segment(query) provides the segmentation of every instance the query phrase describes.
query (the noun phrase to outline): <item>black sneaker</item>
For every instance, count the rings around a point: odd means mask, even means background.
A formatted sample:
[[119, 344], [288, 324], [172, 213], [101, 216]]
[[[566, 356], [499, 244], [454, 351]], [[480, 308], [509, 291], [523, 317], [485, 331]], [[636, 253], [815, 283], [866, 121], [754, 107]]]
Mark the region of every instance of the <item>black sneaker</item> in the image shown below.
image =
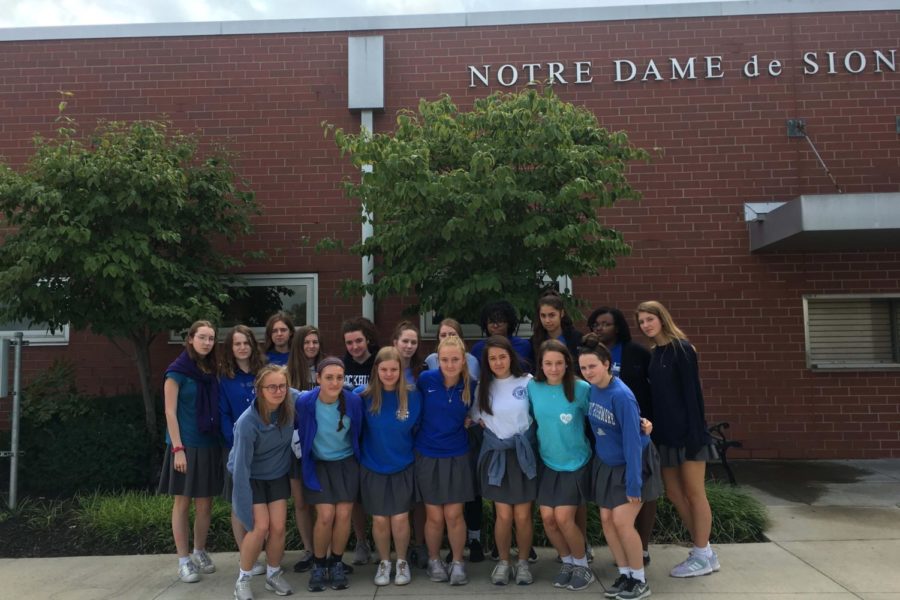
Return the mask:
[[538, 557], [535, 549], [532, 547], [529, 554], [526, 560], [530, 563], [535, 563], [538, 561]]
[[639, 581], [633, 578], [629, 577], [621, 590], [616, 597], [617, 600], [639, 600], [649, 597], [651, 593], [648, 583]]
[[326, 569], [322, 567], [313, 567], [310, 574], [310, 579], [307, 588], [311, 592], [321, 592], [325, 590], [327, 577]]
[[499, 551], [496, 545], [496, 543], [491, 550], [490, 555], [491, 560], [496, 562], [499, 561]]
[[474, 563], [483, 562], [485, 558], [481, 542], [476, 539], [470, 539], [467, 544], [469, 551], [468, 561]]
[[611, 586], [606, 588], [604, 594], [606, 598], [616, 598], [619, 593], [623, 590], [625, 585], [629, 578], [629, 576], [621, 573]]
[[342, 562], [335, 562], [330, 569], [330, 585], [333, 590], [340, 590], [347, 589], [349, 586], [346, 570], [346, 565]]
[[643, 563], [645, 567], [650, 564], [651, 560], [649, 552], [643, 554]]
[[313, 564], [314, 558], [313, 554], [307, 550], [304, 550], [301, 559], [297, 562], [295, 564], [293, 568], [294, 572], [304, 572], [308, 571], [312, 568]]

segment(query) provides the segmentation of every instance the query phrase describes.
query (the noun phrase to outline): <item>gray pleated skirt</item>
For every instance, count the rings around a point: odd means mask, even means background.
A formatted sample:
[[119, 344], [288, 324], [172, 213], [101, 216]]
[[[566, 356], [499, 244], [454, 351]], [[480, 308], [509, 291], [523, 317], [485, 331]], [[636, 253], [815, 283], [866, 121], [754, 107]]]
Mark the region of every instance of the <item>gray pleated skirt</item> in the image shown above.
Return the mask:
[[[595, 456], [592, 462], [592, 477], [593, 501], [600, 507], [610, 509], [628, 503], [626, 488], [626, 465], [621, 465], [612, 467], [607, 465]], [[658, 453], [651, 442], [642, 452], [642, 477], [641, 498], [643, 502], [656, 500], [663, 492]]]
[[220, 446], [201, 448], [188, 447], [184, 450], [187, 461], [187, 473], [176, 472], [174, 468], [174, 458], [171, 452], [171, 446], [167, 445], [157, 493], [184, 496], [194, 498], [203, 498], [216, 496], [222, 494], [224, 485], [222, 454]]
[[446, 458], [433, 458], [417, 454], [415, 465], [415, 480], [417, 499], [427, 504], [438, 505], [469, 502], [475, 498], [475, 481], [469, 453], [461, 456]]
[[314, 491], [304, 485], [303, 490], [304, 499], [309, 505], [324, 504], [333, 504], [351, 502], [356, 502], [359, 494], [359, 465], [354, 455], [344, 459], [336, 461], [316, 461], [316, 473], [323, 491]]
[[713, 462], [720, 459], [714, 445], [710, 444], [702, 447], [694, 457], [688, 457], [684, 447], [672, 447], [660, 444], [658, 448], [660, 459], [660, 464], [662, 468], [673, 467], [677, 467], [688, 460], [706, 462]]
[[486, 453], [478, 463], [478, 473], [481, 495], [486, 498], [496, 502], [513, 505], [533, 502], [537, 496], [538, 484], [540, 473], [540, 467], [536, 477], [530, 480], [520, 467], [515, 448], [506, 449], [506, 470], [499, 486], [489, 484], [488, 475], [491, 453]]
[[591, 465], [590, 461], [576, 471], [557, 471], [546, 466], [542, 469], [538, 485], [537, 502], [539, 506], [579, 506], [588, 502], [591, 498]]
[[290, 460], [289, 479], [297, 479], [302, 481], [302, 459], [299, 459], [292, 455]]
[[360, 464], [360, 485], [363, 509], [367, 515], [390, 516], [406, 513], [411, 509], [415, 496], [414, 464], [410, 464], [405, 470], [391, 474], [382, 474], [371, 471], [364, 466]]

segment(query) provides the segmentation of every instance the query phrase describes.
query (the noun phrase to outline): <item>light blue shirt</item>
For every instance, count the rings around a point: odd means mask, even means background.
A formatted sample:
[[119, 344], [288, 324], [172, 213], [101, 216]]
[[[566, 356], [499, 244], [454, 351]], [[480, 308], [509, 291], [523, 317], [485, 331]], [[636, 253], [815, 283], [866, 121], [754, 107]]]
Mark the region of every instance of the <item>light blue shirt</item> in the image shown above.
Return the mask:
[[587, 464], [593, 453], [591, 446], [586, 434], [585, 423], [589, 406], [590, 384], [580, 379], [575, 379], [575, 401], [569, 402], [564, 393], [562, 384], [553, 386], [532, 380], [528, 383], [527, 388], [533, 416], [537, 425], [537, 434], [540, 456], [545, 465], [556, 471], [567, 472], [575, 471]]
[[353, 455], [353, 449], [350, 437], [350, 416], [345, 414], [343, 418], [344, 427], [338, 432], [338, 426], [340, 417], [339, 408], [339, 402], [327, 404], [317, 399], [315, 409], [316, 415], [317, 431], [313, 441], [313, 451], [317, 460], [328, 461], [338, 461]]

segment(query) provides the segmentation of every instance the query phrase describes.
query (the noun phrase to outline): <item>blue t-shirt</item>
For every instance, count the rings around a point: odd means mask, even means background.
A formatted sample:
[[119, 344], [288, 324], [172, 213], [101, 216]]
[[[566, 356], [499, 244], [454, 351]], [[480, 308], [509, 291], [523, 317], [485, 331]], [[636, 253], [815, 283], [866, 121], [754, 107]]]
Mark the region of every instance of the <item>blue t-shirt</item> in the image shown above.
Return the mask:
[[313, 452], [318, 460], [327, 461], [338, 461], [353, 455], [353, 447], [350, 437], [350, 418], [346, 413], [343, 417], [343, 428], [338, 432], [339, 421], [341, 418], [339, 410], [339, 401], [329, 404], [316, 400], [315, 415], [317, 426], [317, 431], [313, 443]]
[[287, 352], [284, 353], [273, 350], [265, 353], [268, 358], [268, 363], [271, 364], [283, 366], [286, 366], [288, 362], [290, 354]]
[[533, 380], [528, 383], [527, 388], [533, 416], [537, 424], [537, 434], [540, 455], [545, 465], [556, 471], [567, 472], [575, 471], [587, 464], [593, 454], [585, 430], [585, 419], [587, 414], [590, 384], [576, 378], [575, 385], [574, 402], [569, 402], [565, 395], [562, 385], [551, 385]]
[[399, 414], [399, 401], [396, 391], [382, 391], [382, 404], [378, 414], [373, 414], [370, 409], [372, 398], [363, 396], [365, 407], [361, 451], [361, 464], [371, 471], [382, 474], [392, 474], [402, 471], [414, 462], [414, 437], [421, 415], [422, 401], [420, 393], [414, 389], [408, 391], [408, 407], [405, 414]]
[[[468, 436], [464, 424], [470, 407], [462, 401], [463, 383], [461, 379], [454, 387], [446, 388], [440, 369], [423, 371], [418, 378], [417, 387], [422, 397], [422, 410], [421, 425], [415, 437], [415, 449], [424, 456], [435, 458], [444, 458], [462, 456], [468, 454]], [[470, 387], [470, 397], [473, 401], [475, 396], [474, 392]]]
[[254, 402], [256, 396], [254, 387], [255, 375], [237, 369], [234, 378], [228, 378], [223, 376], [219, 378], [219, 400], [220, 428], [224, 438], [226, 447], [231, 449], [234, 438], [234, 425], [243, 412]]
[[[205, 448], [219, 445], [218, 432], [207, 434], [200, 433], [197, 423], [196, 407], [197, 385], [195, 380], [183, 374], [170, 371], [165, 374], [165, 379], [171, 379], [179, 385], [176, 413], [182, 445], [186, 447], [199, 448]], [[167, 428], [166, 433], [166, 443], [171, 445], [171, 439]]]
[[610, 373], [616, 377], [620, 376], [623, 350], [622, 344], [617, 343], [609, 349], [611, 354]]

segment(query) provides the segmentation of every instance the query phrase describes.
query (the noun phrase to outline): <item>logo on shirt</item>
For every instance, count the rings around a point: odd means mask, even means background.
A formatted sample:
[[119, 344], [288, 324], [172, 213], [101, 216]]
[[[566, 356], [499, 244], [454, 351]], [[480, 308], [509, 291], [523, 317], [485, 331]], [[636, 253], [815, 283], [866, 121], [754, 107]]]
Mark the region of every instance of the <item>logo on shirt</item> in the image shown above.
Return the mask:
[[527, 391], [524, 386], [520, 386], [515, 388], [512, 392], [512, 396], [517, 400], [525, 400], [527, 397]]
[[559, 416], [563, 424], [567, 425], [572, 421], [573, 417], [573, 415], [569, 413], [561, 413]]
[[395, 414], [397, 420], [403, 422], [409, 419], [409, 412], [408, 410], [404, 410], [398, 409]]

